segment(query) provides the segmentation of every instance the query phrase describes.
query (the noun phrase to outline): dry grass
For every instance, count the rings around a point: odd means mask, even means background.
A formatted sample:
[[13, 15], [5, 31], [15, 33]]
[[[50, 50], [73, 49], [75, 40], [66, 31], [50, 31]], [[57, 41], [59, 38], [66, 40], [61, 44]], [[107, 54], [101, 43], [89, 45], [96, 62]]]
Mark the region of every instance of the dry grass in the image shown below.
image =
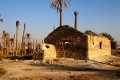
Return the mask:
[[0, 76], [1, 76], [7, 73], [7, 71], [2, 67], [0, 67]]
[[120, 50], [116, 49], [111, 51], [112, 55], [119, 57], [120, 57]]
[[70, 76], [70, 79], [73, 80], [92, 80], [90, 79], [95, 80], [95, 76], [97, 75], [87, 74], [84, 74], [80, 75], [76, 75]]
[[0, 55], [0, 60], [1, 62], [2, 58]]

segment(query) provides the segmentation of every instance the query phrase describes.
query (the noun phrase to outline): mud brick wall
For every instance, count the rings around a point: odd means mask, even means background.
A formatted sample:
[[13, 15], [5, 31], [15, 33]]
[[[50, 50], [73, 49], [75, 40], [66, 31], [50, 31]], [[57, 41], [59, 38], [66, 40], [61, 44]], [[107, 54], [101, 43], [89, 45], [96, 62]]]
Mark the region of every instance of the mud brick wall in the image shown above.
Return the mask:
[[92, 58], [104, 55], [111, 55], [111, 49], [110, 40], [107, 38], [103, 36], [94, 36], [88, 35], [88, 59], [92, 59]]

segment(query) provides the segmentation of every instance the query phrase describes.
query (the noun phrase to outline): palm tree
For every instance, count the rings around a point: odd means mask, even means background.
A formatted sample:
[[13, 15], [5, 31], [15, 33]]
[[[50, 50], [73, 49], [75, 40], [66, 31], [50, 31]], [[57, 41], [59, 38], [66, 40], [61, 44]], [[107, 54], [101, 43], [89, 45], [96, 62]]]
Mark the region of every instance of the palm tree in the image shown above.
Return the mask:
[[15, 33], [14, 35], [13, 39], [14, 37], [13, 46], [13, 55], [15, 55], [15, 46], [14, 48], [15, 40]]
[[10, 39], [11, 45], [11, 54], [13, 57], [14, 53], [14, 38], [12, 38]]
[[37, 39], [36, 42], [36, 48], [38, 44], [38, 43]]
[[[56, 11], [59, 12], [60, 12], [60, 26], [62, 26], [62, 7], [64, 3], [64, 6], [67, 10], [67, 3], [70, 4], [68, 0], [53, 0], [51, 4], [51, 7], [58, 10]], [[72, 0], [70, 0], [70, 1], [71, 1]]]
[[2, 45], [3, 53], [2, 53], [5, 58], [8, 54], [9, 50], [9, 33], [6, 33], [3, 29], [2, 40]]
[[7, 38], [6, 42], [7, 52], [7, 58], [9, 56], [10, 48], [10, 36], [8, 32], [7, 34]]
[[30, 34], [28, 33], [25, 35], [27, 36], [28, 48], [28, 54], [30, 54], [30, 47], [31, 43], [30, 42]]
[[2, 55], [4, 58], [4, 51], [3, 50], [5, 46], [5, 31], [3, 29], [2, 38]]
[[34, 51], [34, 38], [33, 40], [33, 53]]
[[15, 57], [18, 53], [18, 29], [20, 25], [20, 22], [18, 21], [16, 21], [16, 52]]
[[21, 56], [22, 56], [24, 52], [25, 55], [25, 47], [24, 49], [25, 43], [25, 34], [26, 28], [26, 24], [24, 24], [24, 28], [22, 38], [22, 51]]

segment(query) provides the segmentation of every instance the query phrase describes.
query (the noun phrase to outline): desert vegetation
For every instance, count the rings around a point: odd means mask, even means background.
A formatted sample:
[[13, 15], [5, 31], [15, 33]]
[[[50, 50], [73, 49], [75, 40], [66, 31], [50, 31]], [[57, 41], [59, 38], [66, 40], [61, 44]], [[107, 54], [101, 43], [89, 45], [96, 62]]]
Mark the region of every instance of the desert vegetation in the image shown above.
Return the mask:
[[[23, 33], [21, 41], [22, 40], [21, 44], [18, 40], [18, 34], [20, 23], [19, 21], [16, 21], [16, 32], [13, 37], [10, 37], [10, 33], [9, 33], [4, 30], [3, 31], [1, 34], [1, 38], [0, 49], [0, 57], [3, 58], [10, 58], [15, 56], [16, 59], [17, 56], [24, 59], [26, 58], [24, 57], [28, 58], [25, 56], [32, 56], [32, 54], [34, 50], [35, 45], [34, 44], [34, 40], [32, 43], [30, 33], [26, 33], [26, 24], [24, 24], [24, 28]], [[3, 20], [1, 17], [0, 21], [3, 22]], [[37, 42], [37, 40], [35, 41]], [[37, 43], [35, 44], [37, 45]]]
[[7, 73], [7, 72], [4, 68], [0, 66], [0, 76], [1, 76]]
[[21, 57], [24, 56], [24, 57], [27, 56], [32, 56], [33, 50], [34, 52], [34, 46], [35, 48], [34, 44], [35, 43], [31, 41], [31, 37], [30, 34], [25, 32], [26, 30], [26, 24], [24, 24], [24, 26], [23, 35], [21, 41], [22, 39], [22, 43], [21, 44], [18, 40], [18, 35], [17, 37], [18, 33], [18, 27], [20, 24], [20, 22], [18, 21], [16, 21], [16, 33], [11, 39], [10, 35], [11, 34], [3, 30], [1, 37], [2, 37], [1, 40], [2, 41], [0, 45], [0, 56], [3, 58], [7, 58], [15, 56]]

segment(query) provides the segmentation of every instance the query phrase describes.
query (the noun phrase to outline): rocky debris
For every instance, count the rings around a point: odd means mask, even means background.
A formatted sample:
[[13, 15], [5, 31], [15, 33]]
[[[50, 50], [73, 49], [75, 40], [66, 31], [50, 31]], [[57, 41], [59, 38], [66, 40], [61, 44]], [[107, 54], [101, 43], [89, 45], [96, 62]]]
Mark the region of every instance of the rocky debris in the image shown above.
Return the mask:
[[20, 60], [16, 59], [15, 58], [15, 62], [18, 62]]

